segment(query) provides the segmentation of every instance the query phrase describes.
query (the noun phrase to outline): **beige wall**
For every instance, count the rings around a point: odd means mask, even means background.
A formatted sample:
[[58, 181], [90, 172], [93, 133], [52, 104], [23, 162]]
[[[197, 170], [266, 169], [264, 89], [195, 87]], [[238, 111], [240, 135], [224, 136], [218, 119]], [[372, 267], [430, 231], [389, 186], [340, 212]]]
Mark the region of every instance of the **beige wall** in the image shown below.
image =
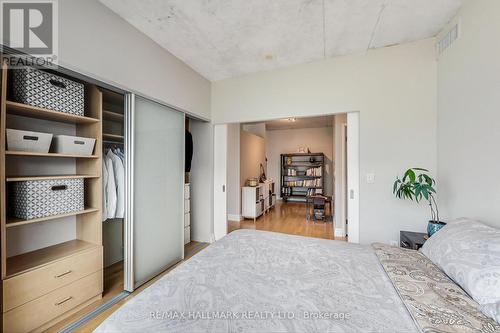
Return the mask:
[[242, 130], [240, 132], [240, 183], [243, 187], [248, 178], [258, 178], [260, 175], [260, 166], [261, 162], [265, 169], [266, 167], [266, 148], [265, 139], [249, 132]]
[[184, 63], [129, 24], [97, 0], [64, 0], [58, 2], [59, 10], [59, 57], [61, 65], [96, 78], [102, 79], [124, 88], [136, 91], [148, 97], [152, 97], [172, 106], [189, 112], [203, 118], [210, 118], [210, 82], [197, 73]]
[[500, 42], [500, 0], [476, 0], [466, 2], [453, 23], [460, 20], [460, 38], [438, 58], [438, 154], [439, 178], [438, 191], [442, 218], [449, 219], [465, 216], [481, 220], [491, 225], [500, 227], [500, 179], [498, 175], [500, 163], [499, 145], [500, 141]]
[[[399, 240], [399, 230], [424, 231], [429, 218], [427, 206], [395, 199], [392, 194], [392, 184], [396, 176], [408, 167], [419, 166], [428, 168], [436, 175], [436, 137], [437, 65], [434, 38], [408, 44], [367, 51], [366, 53], [331, 59], [219, 81], [212, 84], [212, 116], [215, 123], [257, 121], [294, 116], [308, 116], [355, 111], [360, 111], [360, 242], [365, 242]], [[376, 173], [375, 184], [367, 184], [366, 173]]]
[[328, 196], [333, 194], [333, 161], [334, 157], [333, 136], [333, 127], [325, 127], [323, 128], [289, 129], [285, 130], [272, 130], [266, 132], [266, 152], [268, 159], [268, 177], [272, 178], [276, 181], [277, 189], [279, 189], [281, 185], [280, 168], [281, 170], [280, 159], [280, 154], [289, 153], [297, 153], [299, 147], [307, 147], [314, 153], [323, 152], [326, 158], [325, 169], [325, 192]]

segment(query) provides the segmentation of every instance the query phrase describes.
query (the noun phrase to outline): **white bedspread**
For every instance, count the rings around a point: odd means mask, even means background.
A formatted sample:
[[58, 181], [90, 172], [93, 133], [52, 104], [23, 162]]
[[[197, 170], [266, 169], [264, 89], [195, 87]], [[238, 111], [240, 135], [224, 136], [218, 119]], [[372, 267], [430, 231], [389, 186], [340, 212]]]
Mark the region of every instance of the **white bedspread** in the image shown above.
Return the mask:
[[167, 274], [124, 305], [107, 319], [97, 328], [96, 332], [417, 332], [416, 327], [402, 302], [382, 268], [372, 248], [343, 242], [249, 230], [238, 230], [211, 245]]

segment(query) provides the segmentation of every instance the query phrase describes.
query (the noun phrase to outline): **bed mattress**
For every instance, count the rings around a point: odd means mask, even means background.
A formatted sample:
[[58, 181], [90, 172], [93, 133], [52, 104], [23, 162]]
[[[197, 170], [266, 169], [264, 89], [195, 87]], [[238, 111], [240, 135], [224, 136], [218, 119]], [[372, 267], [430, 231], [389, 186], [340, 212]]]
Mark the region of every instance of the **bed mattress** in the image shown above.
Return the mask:
[[418, 332], [416, 325], [381, 265], [372, 247], [343, 242], [251, 230], [239, 230], [233, 232], [205, 249], [177, 267], [125, 304], [98, 327], [96, 332]]

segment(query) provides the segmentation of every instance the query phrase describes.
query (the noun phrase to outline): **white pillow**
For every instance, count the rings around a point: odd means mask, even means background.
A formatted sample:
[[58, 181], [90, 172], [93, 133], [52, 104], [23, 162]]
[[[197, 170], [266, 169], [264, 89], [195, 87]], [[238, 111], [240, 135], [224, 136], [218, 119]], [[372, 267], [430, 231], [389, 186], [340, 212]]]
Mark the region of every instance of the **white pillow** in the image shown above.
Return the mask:
[[500, 230], [488, 226], [480, 222], [467, 219], [460, 219], [449, 223], [427, 240], [421, 249], [422, 253], [440, 268], [475, 300], [481, 305], [500, 303]]

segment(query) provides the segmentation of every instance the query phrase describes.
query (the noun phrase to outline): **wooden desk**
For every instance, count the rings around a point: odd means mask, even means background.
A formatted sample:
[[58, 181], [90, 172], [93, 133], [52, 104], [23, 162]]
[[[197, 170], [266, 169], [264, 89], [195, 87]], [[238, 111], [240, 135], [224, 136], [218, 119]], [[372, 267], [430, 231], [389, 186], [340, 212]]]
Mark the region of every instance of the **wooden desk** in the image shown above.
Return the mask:
[[[313, 209], [313, 199], [315, 196], [307, 196], [306, 199], [306, 221], [309, 222], [311, 215], [311, 209]], [[321, 196], [316, 196], [317, 197], [321, 197], [325, 199], [325, 211], [328, 204], [329, 208], [329, 213], [331, 214], [327, 215], [325, 213], [325, 217], [329, 216], [333, 216], [333, 198], [330, 196], [325, 196], [321, 195]], [[325, 220], [327, 223], [326, 219]]]

